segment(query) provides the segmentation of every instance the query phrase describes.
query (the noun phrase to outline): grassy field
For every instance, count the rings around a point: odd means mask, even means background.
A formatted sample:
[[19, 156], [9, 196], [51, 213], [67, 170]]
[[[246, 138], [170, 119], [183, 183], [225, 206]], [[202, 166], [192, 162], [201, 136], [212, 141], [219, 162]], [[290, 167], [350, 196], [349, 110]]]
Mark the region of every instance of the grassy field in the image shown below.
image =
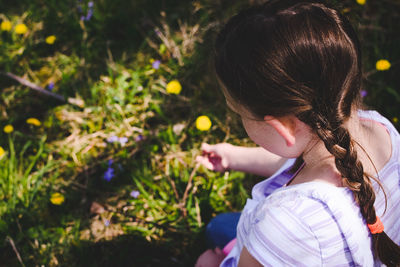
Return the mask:
[[[211, 218], [221, 212], [241, 210], [252, 185], [261, 178], [238, 172], [214, 173], [194, 163], [202, 142], [216, 143], [224, 141], [240, 145], [252, 146], [236, 117], [228, 110], [215, 78], [213, 67], [213, 42], [218, 29], [232, 14], [256, 1], [200, 0], [193, 1], [163, 0], [57, 0], [0, 0], [0, 266], [193, 266], [197, 256], [205, 249], [204, 227]], [[344, 0], [340, 8], [352, 21], [358, 32], [363, 50], [364, 88], [363, 94], [366, 103], [390, 119], [399, 129], [400, 103], [400, 37], [398, 29], [400, 22], [400, 2], [396, 0], [368, 1]], [[207, 116], [212, 125], [195, 123], [200, 116]]]

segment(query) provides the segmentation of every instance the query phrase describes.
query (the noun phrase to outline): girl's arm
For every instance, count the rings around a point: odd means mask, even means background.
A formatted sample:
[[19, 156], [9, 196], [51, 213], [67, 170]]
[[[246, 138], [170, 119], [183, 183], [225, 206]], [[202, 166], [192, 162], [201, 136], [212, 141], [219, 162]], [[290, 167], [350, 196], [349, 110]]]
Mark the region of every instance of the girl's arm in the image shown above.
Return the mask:
[[265, 177], [269, 177], [281, 167], [287, 159], [274, 154], [261, 147], [246, 147], [236, 146], [226, 143], [211, 145], [203, 143], [201, 148], [203, 152], [203, 155], [196, 158], [197, 161], [202, 163], [206, 167], [212, 170], [219, 171], [232, 170], [241, 171], [258, 175]]
[[247, 247], [243, 247], [239, 260], [238, 267], [262, 267], [263, 265], [258, 262], [248, 251], [246, 248]]

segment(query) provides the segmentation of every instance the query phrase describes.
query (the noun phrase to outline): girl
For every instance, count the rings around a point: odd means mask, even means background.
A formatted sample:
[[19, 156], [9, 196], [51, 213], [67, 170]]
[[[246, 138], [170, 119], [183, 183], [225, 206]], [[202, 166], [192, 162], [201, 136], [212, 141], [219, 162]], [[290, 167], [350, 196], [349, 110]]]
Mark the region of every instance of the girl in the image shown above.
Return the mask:
[[232, 249], [226, 257], [220, 249], [206, 251], [199, 258], [195, 266], [323, 266], [400, 266], [400, 208], [400, 178], [400, 136], [391, 123], [377, 112], [362, 110], [360, 93], [362, 77], [360, 48], [356, 34], [346, 18], [334, 9], [319, 1], [297, 0], [272, 0], [244, 11], [235, 16], [227, 23], [218, 36], [216, 43], [216, 70], [228, 106], [239, 115], [249, 136], [260, 148], [239, 148], [227, 144], [203, 145], [204, 155], [197, 159], [207, 167], [215, 170], [234, 169], [272, 176], [255, 186], [241, 214], [237, 227], [237, 240]]

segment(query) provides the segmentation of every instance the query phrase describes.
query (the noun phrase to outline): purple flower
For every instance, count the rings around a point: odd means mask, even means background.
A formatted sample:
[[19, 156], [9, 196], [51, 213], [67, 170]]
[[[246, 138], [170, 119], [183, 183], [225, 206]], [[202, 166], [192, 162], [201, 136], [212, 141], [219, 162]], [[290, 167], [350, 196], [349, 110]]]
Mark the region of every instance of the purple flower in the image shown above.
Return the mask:
[[112, 136], [108, 138], [107, 137], [107, 142], [112, 143], [119, 141], [119, 138], [118, 137], [114, 135], [115, 136]]
[[155, 70], [159, 69], [161, 63], [160, 60], [155, 60], [152, 64], [152, 68], [157, 69]]
[[85, 19], [85, 16], [81, 16], [80, 19], [82, 21], [86, 20]]
[[128, 142], [128, 138], [126, 137], [121, 137], [120, 136], [119, 141], [121, 145], [122, 146], [123, 146]]
[[86, 21], [89, 21], [93, 15], [93, 10], [91, 9], [88, 10], [85, 20], [86, 18]]
[[91, 8], [92, 8], [94, 4], [93, 1], [89, 1], [91, 2], [88, 2], [88, 7]]
[[114, 173], [114, 169], [111, 166], [110, 162], [109, 161], [109, 166], [104, 174], [104, 179], [109, 182], [115, 175]]
[[130, 196], [132, 196], [134, 198], [138, 198], [138, 197], [140, 194], [140, 192], [136, 190], [132, 190], [134, 191], [131, 191]]
[[50, 91], [52, 91], [54, 87], [54, 83], [52, 82], [50, 82], [47, 87]]
[[104, 224], [107, 228], [110, 224], [110, 220], [107, 219], [104, 221]]
[[363, 98], [369, 93], [365, 90], [361, 90], [360, 93]]
[[139, 134], [135, 139], [136, 142], [139, 142], [143, 140], [144, 139], [143, 135]]

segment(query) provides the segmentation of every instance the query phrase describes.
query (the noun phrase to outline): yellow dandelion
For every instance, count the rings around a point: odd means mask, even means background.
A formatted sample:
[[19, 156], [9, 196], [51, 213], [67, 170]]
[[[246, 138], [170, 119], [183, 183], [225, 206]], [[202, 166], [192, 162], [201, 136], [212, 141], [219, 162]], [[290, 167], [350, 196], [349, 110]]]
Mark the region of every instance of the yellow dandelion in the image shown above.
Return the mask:
[[55, 40], [56, 40], [56, 36], [52, 35], [48, 36], [45, 40], [46, 43], [50, 45], [54, 44]]
[[211, 128], [212, 124], [212, 123], [208, 116], [202, 115], [203, 116], [199, 116], [196, 120], [196, 128], [201, 131], [207, 131]]
[[23, 24], [17, 24], [15, 27], [15, 31], [17, 34], [21, 34], [21, 35], [26, 33], [28, 29], [26, 25], [22, 23]]
[[6, 21], [2, 21], [2, 23], [0, 25], [0, 29], [3, 31], [10, 31], [12, 27], [12, 25], [10, 21], [4, 20]]
[[41, 123], [38, 119], [34, 118], [28, 118], [26, 121], [26, 123], [36, 126], [40, 126], [41, 124]]
[[53, 193], [50, 198], [50, 202], [55, 205], [60, 205], [65, 201], [65, 197], [61, 193], [55, 192], [57, 193]]
[[391, 66], [391, 65], [389, 61], [385, 59], [381, 59], [376, 62], [376, 69], [379, 71], [383, 71], [388, 70]]
[[4, 149], [0, 146], [0, 159], [5, 153]]
[[13, 132], [14, 129], [12, 125], [8, 124], [9, 125], [6, 125], [3, 129], [4, 132], [8, 134], [9, 133]]
[[366, 1], [367, 0], [356, 0], [356, 2], [360, 5], [365, 5]]
[[175, 80], [173, 80], [169, 82], [166, 87], [166, 91], [171, 94], [179, 94], [181, 92], [182, 88], [182, 87], [179, 81]]
[[393, 117], [392, 120], [394, 123], [398, 123], [399, 119], [397, 117]]

